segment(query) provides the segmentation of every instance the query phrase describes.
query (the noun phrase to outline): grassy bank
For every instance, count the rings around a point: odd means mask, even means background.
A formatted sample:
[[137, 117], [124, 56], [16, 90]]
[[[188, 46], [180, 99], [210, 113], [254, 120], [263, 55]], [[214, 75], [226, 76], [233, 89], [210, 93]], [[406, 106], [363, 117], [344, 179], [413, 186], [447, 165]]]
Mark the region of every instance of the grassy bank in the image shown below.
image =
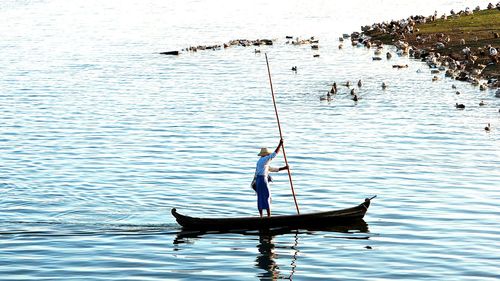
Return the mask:
[[[462, 51], [465, 47], [469, 47], [474, 58], [470, 66], [480, 67], [486, 65], [481, 74], [481, 78], [495, 78], [500, 79], [500, 62], [493, 63], [487, 51], [486, 46], [490, 45], [498, 49], [500, 46], [500, 40], [499, 36], [500, 30], [500, 10], [496, 9], [485, 10], [477, 11], [471, 15], [449, 16], [445, 19], [441, 18], [421, 24], [416, 24], [413, 33], [397, 34], [399, 33], [392, 34], [374, 31], [368, 31], [366, 34], [387, 44], [391, 44], [398, 40], [402, 40], [406, 42], [415, 49], [423, 49], [434, 52], [438, 52], [442, 55], [450, 56], [456, 60], [468, 60]], [[443, 43], [438, 50], [437, 43], [440, 42]]]

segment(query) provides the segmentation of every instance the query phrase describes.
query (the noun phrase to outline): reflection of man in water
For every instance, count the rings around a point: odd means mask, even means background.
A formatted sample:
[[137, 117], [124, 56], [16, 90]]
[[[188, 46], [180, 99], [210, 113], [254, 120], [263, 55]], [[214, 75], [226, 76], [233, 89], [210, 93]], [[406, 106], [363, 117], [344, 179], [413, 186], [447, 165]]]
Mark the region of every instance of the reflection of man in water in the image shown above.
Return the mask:
[[258, 275], [260, 280], [277, 280], [279, 276], [278, 266], [274, 260], [276, 256], [274, 252], [275, 246], [272, 240], [274, 236], [266, 235], [261, 234], [259, 240], [260, 244], [257, 247], [259, 251], [260, 255], [257, 256], [256, 261], [256, 267], [260, 268], [267, 271]]

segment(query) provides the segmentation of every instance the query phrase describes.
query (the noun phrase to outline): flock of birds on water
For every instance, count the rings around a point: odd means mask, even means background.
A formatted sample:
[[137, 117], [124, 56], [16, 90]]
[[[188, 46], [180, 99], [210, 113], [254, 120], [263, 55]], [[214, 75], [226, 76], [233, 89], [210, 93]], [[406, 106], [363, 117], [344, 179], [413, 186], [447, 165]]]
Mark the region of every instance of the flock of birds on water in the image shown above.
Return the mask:
[[[259, 47], [263, 45], [273, 45], [275, 40], [265, 39], [250, 40], [242, 39], [237, 40], [232, 40], [222, 45], [198, 46], [185, 48], [181, 51], [195, 52], [201, 50], [216, 50], [233, 46], [238, 46], [247, 47], [252, 46]], [[294, 41], [292, 36], [286, 36], [286, 39], [292, 39], [292, 41], [287, 41], [286, 44], [299, 45], [310, 44], [313, 51], [319, 50], [319, 40], [313, 37], [306, 39], [302, 39], [296, 38]], [[361, 78], [357, 83], [357, 90], [355, 87], [350, 81], [343, 83], [339, 86], [344, 86], [349, 89], [350, 97], [356, 104], [361, 98], [358, 92], [363, 85]], [[319, 96], [320, 101], [331, 101], [333, 98], [339, 91], [338, 85], [335, 81], [326, 95]], [[381, 55], [382, 45], [378, 45], [374, 52], [373, 61], [381, 60], [380, 55]], [[340, 44], [337, 48], [342, 49], [343, 47], [343, 40], [352, 36], [345, 34], [341, 37], [339, 37]], [[361, 44], [358, 40], [352, 39], [352, 46], [361, 47], [365, 46], [367, 44]], [[408, 68], [408, 65], [395, 64], [392, 67], [396, 69]], [[171, 52], [164, 52], [159, 54], [179, 55], [180, 51], [173, 51]], [[455, 107], [462, 110], [465, 109], [465, 105], [461, 103], [456, 103]], [[490, 122], [484, 128], [485, 132], [490, 132], [492, 129]], [[388, 86], [387, 82], [382, 82], [381, 85], [382, 90], [385, 90]], [[386, 56], [387, 60], [392, 59], [392, 54], [387, 51]], [[432, 78], [432, 82], [440, 80], [438, 76], [434, 75]], [[292, 66], [291, 70], [296, 73], [298, 72], [297, 66]], [[495, 96], [500, 98], [500, 89], [497, 89]], [[486, 104], [482, 99], [478, 106], [485, 106]], [[261, 53], [260, 49], [254, 49], [255, 54]], [[314, 53], [312, 57], [319, 57], [319, 53]], [[431, 73], [436, 75], [436, 71], [434, 68]], [[456, 91], [456, 95], [460, 95], [460, 91]], [[453, 84], [452, 89], [458, 88]], [[397, 51], [396, 54], [401, 55]], [[417, 72], [421, 72], [420, 68]], [[486, 90], [482, 88], [479, 90]], [[500, 108], [498, 112], [500, 113]]]
[[[363, 86], [363, 82], [360, 78], [357, 83], [357, 88], [349, 81], [341, 84], [341, 86], [346, 86], [350, 95], [350, 99], [357, 103], [361, 98], [358, 94], [359, 89]], [[331, 88], [326, 94], [319, 97], [320, 101], [325, 101], [330, 102], [339, 91], [338, 85], [335, 81], [331, 87]], [[374, 53], [376, 56], [372, 58], [379, 58], [376, 60], [382, 60], [379, 56], [381, 53], [382, 46], [378, 46]], [[462, 110], [465, 109], [465, 105], [461, 103], [456, 103], [455, 105], [456, 109]], [[407, 64], [403, 65], [396, 65], [391, 66], [394, 68], [400, 69], [409, 67]], [[492, 129], [490, 122], [484, 128], [485, 132], [490, 132]], [[309, 40], [298, 40], [293, 42], [300, 42], [300, 44], [308, 43], [312, 42]], [[386, 82], [382, 82], [381, 85], [382, 90], [387, 89], [388, 85]], [[392, 58], [392, 54], [387, 51], [386, 56], [387, 60], [390, 60]], [[297, 66], [292, 66], [291, 70], [297, 74], [298, 69]], [[345, 33], [343, 37], [339, 37], [339, 41], [343, 43], [343, 39], [349, 36]], [[432, 78], [432, 82], [440, 80], [438, 76], [434, 75]], [[495, 97], [500, 98], [500, 89], [496, 90]], [[482, 100], [479, 102], [479, 106], [484, 106], [487, 104]], [[318, 49], [317, 45], [313, 45], [313, 51]], [[457, 90], [457, 88], [454, 83], [451, 88]], [[456, 95], [461, 95], [460, 91], [455, 91]], [[342, 43], [339, 45], [339, 49], [344, 48]], [[354, 44], [353, 42], [353, 46], [361, 46], [358, 44]], [[434, 69], [431, 73], [435, 74], [436, 72]], [[481, 92], [485, 90], [484, 88], [480, 88]], [[316, 39], [313, 43], [319, 43]], [[417, 72], [421, 72], [420, 68]], [[320, 55], [315, 55], [316, 57]], [[498, 111], [500, 114], [500, 109]]]
[[[214, 50], [231, 47], [236, 45], [245, 47], [267, 45], [273, 45], [273, 40], [264, 39], [250, 40], [243, 39], [245, 40], [231, 40], [229, 43], [221, 45], [189, 47], [181, 51], [195, 52], [199, 50]], [[351, 100], [353, 100], [356, 104], [361, 98], [357, 91], [363, 86], [363, 82], [360, 78], [357, 83], [357, 90], [355, 87], [350, 81], [343, 83], [339, 86], [345, 86], [349, 91]], [[312, 37], [309, 39], [303, 39], [295, 38], [297, 40], [287, 41], [287, 44], [297, 45], [310, 44], [312, 50], [319, 50], [319, 40]], [[332, 101], [334, 96], [339, 93], [339, 87], [335, 81], [332, 85], [330, 90], [326, 94], [319, 97], [320, 101]], [[381, 53], [382, 46], [378, 46], [374, 52], [374, 58], [379, 58], [374, 60], [382, 60], [379, 56]], [[343, 37], [339, 37], [340, 44], [339, 49], [343, 48], [343, 39], [351, 37], [345, 33]], [[408, 68], [408, 64], [402, 65], [396, 64], [391, 67], [397, 69]], [[456, 103], [455, 107], [461, 110], [465, 109], [465, 105], [461, 103]], [[485, 132], [490, 132], [492, 129], [490, 122], [484, 128]], [[385, 82], [381, 82], [381, 89], [384, 90], [388, 88], [388, 84]], [[166, 54], [179, 55], [178, 50], [173, 52], [165, 52], [160, 54]], [[392, 54], [387, 51], [386, 56], [387, 60], [392, 59]], [[291, 70], [296, 73], [298, 72], [298, 66], [292, 66]], [[500, 90], [499, 88], [495, 94], [496, 97], [500, 98]], [[434, 74], [432, 81], [437, 81], [440, 79]], [[482, 99], [478, 106], [485, 106], [486, 104]], [[261, 53], [260, 49], [253, 49], [255, 54]], [[364, 46], [361, 44], [354, 44], [351, 45], [359, 47]], [[312, 57], [319, 57], [319, 54], [315, 53]], [[286, 39], [292, 39], [293, 37], [287, 35]], [[452, 89], [458, 89], [453, 83]], [[459, 91], [456, 91], [457, 96], [461, 94]], [[435, 70], [430, 72], [435, 74]], [[417, 72], [421, 72], [420, 68]], [[498, 112], [500, 113], [500, 108]]]
[[[326, 101], [330, 102], [333, 98], [339, 91], [336, 82], [334, 82], [330, 90], [324, 95], [320, 96], [320, 101]], [[346, 87], [351, 90], [349, 91], [351, 98], [354, 102], [357, 102], [361, 99], [357, 93], [355, 88], [349, 80], [345, 83], [340, 85]], [[456, 103], [455, 106], [458, 109], [465, 109], [465, 105], [461, 103]], [[485, 132], [490, 132], [492, 128], [489, 122], [484, 128]], [[358, 90], [364, 85], [360, 78], [357, 83]], [[389, 86], [383, 81], [381, 85], [382, 90], [384, 90]], [[482, 99], [479, 103], [479, 106], [485, 106], [486, 104]], [[292, 71], [297, 71], [297, 66], [292, 67]], [[497, 97], [500, 97], [500, 90], [498, 90], [496, 94]], [[453, 84], [451, 89], [457, 89], [457, 87]], [[462, 94], [458, 91], [455, 92], [458, 95]], [[500, 113], [500, 108], [498, 112]]]

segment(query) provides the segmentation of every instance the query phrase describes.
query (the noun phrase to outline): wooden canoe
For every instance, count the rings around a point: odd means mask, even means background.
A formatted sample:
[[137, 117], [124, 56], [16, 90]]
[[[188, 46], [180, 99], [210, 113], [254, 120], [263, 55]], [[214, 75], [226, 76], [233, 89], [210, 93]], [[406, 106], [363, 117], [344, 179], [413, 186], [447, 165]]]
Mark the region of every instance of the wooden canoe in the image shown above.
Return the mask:
[[227, 218], [198, 218], [180, 214], [174, 207], [171, 211], [172, 215], [176, 218], [176, 220], [184, 229], [199, 230], [229, 231], [232, 230], [252, 230], [278, 228], [293, 228], [298, 229], [302, 228], [306, 229], [312, 227], [328, 227], [357, 221], [363, 219], [369, 207], [372, 198], [366, 198], [364, 202], [354, 207], [339, 210], [306, 214], [296, 215], [289, 215], [265, 217], [249, 217]]

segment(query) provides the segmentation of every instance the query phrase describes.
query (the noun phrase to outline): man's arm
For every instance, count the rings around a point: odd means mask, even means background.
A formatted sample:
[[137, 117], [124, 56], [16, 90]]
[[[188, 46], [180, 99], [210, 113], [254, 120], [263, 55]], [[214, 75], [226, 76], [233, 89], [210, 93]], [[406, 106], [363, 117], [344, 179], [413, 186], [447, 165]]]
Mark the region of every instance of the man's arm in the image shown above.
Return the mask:
[[277, 168], [273, 167], [269, 167], [269, 171], [272, 172], [277, 172], [288, 169], [288, 166], [282, 166], [284, 167]]
[[280, 138], [280, 141], [276, 149], [275, 148], [275, 153], [279, 154], [278, 153], [280, 152], [281, 148], [283, 145], [283, 140], [284, 139]]
[[289, 167], [287, 164], [286, 166], [280, 167], [278, 170], [278, 171], [287, 170], [289, 169]]

